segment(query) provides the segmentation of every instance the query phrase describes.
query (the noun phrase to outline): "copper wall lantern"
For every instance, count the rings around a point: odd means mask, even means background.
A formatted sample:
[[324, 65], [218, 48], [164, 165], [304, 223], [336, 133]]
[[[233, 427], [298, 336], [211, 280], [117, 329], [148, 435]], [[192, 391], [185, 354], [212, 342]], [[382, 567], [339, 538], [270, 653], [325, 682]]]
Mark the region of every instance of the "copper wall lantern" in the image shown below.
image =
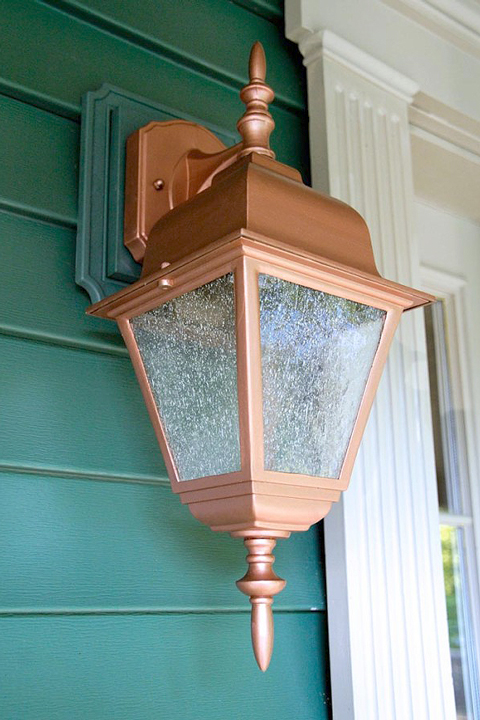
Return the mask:
[[150, 123], [128, 139], [125, 211], [125, 243], [144, 268], [140, 281], [92, 306], [88, 313], [117, 321], [129, 351], [166, 464], [173, 489], [196, 517], [213, 529], [243, 538], [248, 551], [248, 572], [236, 585], [252, 602], [252, 638], [256, 660], [263, 671], [269, 666], [273, 643], [272, 598], [286, 585], [272, 570], [275, 541], [307, 528], [324, 517], [346, 488], [392, 338], [403, 311], [428, 303], [431, 296], [381, 278], [376, 269], [368, 229], [355, 210], [304, 185], [297, 171], [275, 161], [268, 139], [275, 124], [267, 108], [275, 94], [265, 83], [265, 59], [262, 46], [256, 42], [250, 56], [250, 83], [240, 92], [247, 109], [237, 126], [243, 141], [228, 150], [208, 129], [186, 122]]

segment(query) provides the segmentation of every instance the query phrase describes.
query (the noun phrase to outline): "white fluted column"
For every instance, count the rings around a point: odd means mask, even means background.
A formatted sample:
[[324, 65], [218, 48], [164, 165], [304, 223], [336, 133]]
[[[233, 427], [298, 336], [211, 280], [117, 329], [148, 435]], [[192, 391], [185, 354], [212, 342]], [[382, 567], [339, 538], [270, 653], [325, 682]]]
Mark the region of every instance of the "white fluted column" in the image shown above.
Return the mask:
[[[399, 329], [366, 432], [349, 490], [325, 520], [327, 591], [334, 720], [451, 720], [455, 718], [439, 535], [439, 526], [422, 310], [405, 314]], [[307, 65], [313, 185], [353, 205], [365, 217], [370, 229], [379, 270], [388, 278], [411, 285], [419, 284], [419, 265], [412, 233], [413, 195], [408, 116], [408, 106], [417, 90], [415, 83], [328, 31], [313, 33], [287, 24], [287, 35], [298, 42]]]

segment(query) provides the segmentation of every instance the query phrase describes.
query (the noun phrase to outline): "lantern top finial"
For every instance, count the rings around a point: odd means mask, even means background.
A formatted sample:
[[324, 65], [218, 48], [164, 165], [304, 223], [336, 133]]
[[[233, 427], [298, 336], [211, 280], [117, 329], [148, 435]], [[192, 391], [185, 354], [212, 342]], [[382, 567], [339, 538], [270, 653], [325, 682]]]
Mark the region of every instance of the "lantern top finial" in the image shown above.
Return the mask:
[[263, 46], [259, 41], [256, 41], [251, 49], [249, 60], [249, 78], [251, 83], [257, 80], [264, 83], [266, 76], [266, 58]]
[[268, 109], [268, 104], [274, 100], [274, 93], [272, 88], [265, 83], [266, 71], [266, 61], [265, 54], [262, 44], [257, 41], [252, 47], [249, 60], [249, 83], [240, 91], [240, 96], [246, 107], [246, 111], [237, 124], [237, 128], [243, 139], [243, 146], [239, 155], [244, 156], [254, 152], [274, 158], [274, 154], [269, 145], [269, 137], [275, 126], [274, 121]]

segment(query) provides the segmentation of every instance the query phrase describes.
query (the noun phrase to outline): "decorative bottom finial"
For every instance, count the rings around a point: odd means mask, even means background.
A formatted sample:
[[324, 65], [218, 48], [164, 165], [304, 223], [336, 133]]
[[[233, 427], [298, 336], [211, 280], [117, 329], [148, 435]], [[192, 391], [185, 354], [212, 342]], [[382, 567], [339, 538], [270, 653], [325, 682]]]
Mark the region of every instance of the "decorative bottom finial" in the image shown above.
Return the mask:
[[275, 559], [272, 552], [277, 542], [272, 538], [245, 538], [244, 543], [249, 552], [246, 559], [249, 565], [246, 575], [240, 580], [236, 584], [240, 591], [249, 597], [252, 605], [251, 624], [251, 632], [253, 648], [256, 660], [261, 670], [265, 672], [269, 665], [273, 649], [274, 633], [274, 627], [272, 611], [273, 596], [279, 593], [286, 586], [286, 581], [278, 577], [273, 570], [272, 565]]

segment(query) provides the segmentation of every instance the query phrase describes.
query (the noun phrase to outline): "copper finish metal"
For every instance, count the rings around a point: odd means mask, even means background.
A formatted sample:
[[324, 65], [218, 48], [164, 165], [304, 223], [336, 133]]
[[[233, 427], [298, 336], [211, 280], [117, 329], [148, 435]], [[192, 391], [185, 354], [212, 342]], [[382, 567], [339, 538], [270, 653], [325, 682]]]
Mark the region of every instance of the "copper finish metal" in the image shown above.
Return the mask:
[[[124, 218], [124, 243], [138, 263], [142, 261], [150, 231], [159, 218], [174, 207], [176, 195], [171, 185], [171, 177], [183, 157], [194, 147], [204, 153], [217, 153], [225, 149], [224, 144], [207, 129], [193, 123], [182, 121], [159, 123], [152, 122], [138, 130], [128, 138], [126, 150], [125, 207]], [[163, 191], [159, 193], [157, 183], [160, 178], [163, 182]]]
[[277, 576], [273, 570], [272, 565], [275, 560], [272, 552], [277, 542], [272, 538], [245, 538], [244, 543], [249, 553], [246, 559], [249, 565], [248, 570], [244, 577], [235, 583], [242, 593], [249, 596], [252, 605], [251, 618], [251, 635], [255, 658], [261, 670], [265, 672], [269, 665], [273, 649], [274, 635], [274, 627], [272, 609], [273, 597], [284, 589], [287, 582]]
[[[366, 222], [351, 207], [304, 186], [297, 171], [275, 161], [267, 142], [273, 123], [266, 107], [274, 93], [265, 85], [265, 64], [262, 46], [255, 45], [250, 56], [250, 83], [241, 92], [248, 108], [238, 124], [244, 143], [227, 150], [208, 130], [186, 122], [151, 123], [129, 139], [125, 210], [125, 241], [137, 260], [144, 260], [141, 280], [89, 308], [89, 314], [116, 320], [124, 336], [164, 458], [172, 487], [195, 517], [217, 531], [225, 531], [245, 539], [250, 570], [237, 584], [252, 602], [252, 639], [257, 662], [263, 671], [269, 664], [273, 643], [272, 599], [286, 584], [272, 571], [274, 539], [287, 538], [292, 531], [305, 530], [324, 517], [348, 485], [356, 455], [393, 336], [403, 311], [432, 302], [432, 296], [381, 278], [376, 268]], [[262, 273], [385, 310], [386, 320], [339, 477], [328, 478], [269, 471], [264, 469], [262, 384], [258, 278]], [[234, 273], [237, 355], [237, 375], [241, 469], [228, 474], [181, 481], [130, 324], [130, 319], [229, 273]], [[161, 178], [164, 184], [161, 192], [155, 189]]]
[[220, 239], [241, 228], [271, 239], [271, 245], [307, 252], [367, 273], [378, 276], [367, 226], [359, 214], [344, 203], [316, 192], [302, 184], [300, 174], [290, 169], [285, 173], [285, 166], [263, 155], [253, 153], [237, 161], [214, 178], [212, 186], [194, 197], [188, 202], [180, 205], [159, 220], [150, 233], [148, 250], [144, 259], [142, 276], [146, 276], [157, 270], [161, 261], [175, 262], [193, 253], [202, 251]]
[[269, 138], [275, 126], [274, 121], [268, 109], [268, 104], [272, 102], [275, 96], [273, 90], [265, 83], [266, 71], [266, 60], [263, 47], [260, 42], [256, 42], [251, 49], [249, 64], [249, 74], [250, 82], [240, 91], [240, 97], [246, 105], [246, 111], [237, 124], [237, 128], [243, 139], [243, 146], [240, 152], [240, 158], [252, 152], [256, 152], [274, 158], [274, 154], [269, 145]]

